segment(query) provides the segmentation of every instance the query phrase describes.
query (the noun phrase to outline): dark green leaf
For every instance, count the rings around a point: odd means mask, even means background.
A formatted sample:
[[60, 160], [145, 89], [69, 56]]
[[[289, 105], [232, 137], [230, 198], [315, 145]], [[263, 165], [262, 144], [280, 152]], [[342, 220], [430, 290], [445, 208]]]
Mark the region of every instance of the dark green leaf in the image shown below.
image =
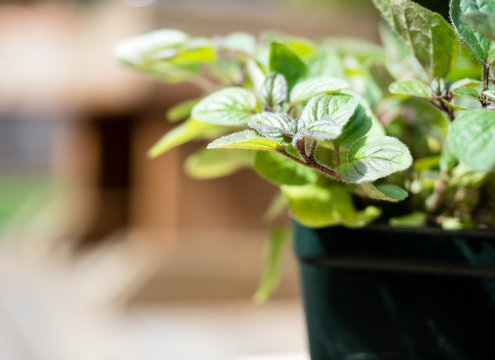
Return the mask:
[[358, 184], [356, 189], [357, 193], [375, 200], [380, 200], [392, 202], [398, 202], [408, 197], [407, 191], [400, 187], [396, 185], [390, 184], [384, 184], [376, 185], [369, 183]]
[[269, 65], [270, 71], [281, 73], [287, 81], [290, 90], [298, 81], [298, 80], [306, 76], [308, 70], [306, 66], [298, 56], [286, 46], [279, 43], [273, 42], [271, 45], [269, 57]]
[[409, 0], [372, 0], [376, 5], [392, 28], [394, 28], [401, 39], [422, 65], [431, 80], [436, 77], [443, 78], [447, 76], [455, 64], [459, 50], [459, 43], [455, 32], [448, 23], [441, 15], [432, 12]]
[[495, 59], [495, 45], [492, 40], [483, 35], [464, 22], [463, 16], [471, 12], [484, 12], [495, 13], [495, 2], [492, 0], [451, 0], [450, 8], [450, 13], [452, 21], [458, 33], [470, 48], [483, 63], [492, 63]]

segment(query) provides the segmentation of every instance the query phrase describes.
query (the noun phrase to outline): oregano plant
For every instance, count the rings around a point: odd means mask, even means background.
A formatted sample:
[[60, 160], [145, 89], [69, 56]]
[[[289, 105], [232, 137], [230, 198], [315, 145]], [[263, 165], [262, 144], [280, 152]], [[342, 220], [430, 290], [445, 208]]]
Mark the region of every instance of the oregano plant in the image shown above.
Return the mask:
[[[372, 0], [386, 23], [380, 29], [382, 46], [360, 40], [327, 38], [317, 41], [271, 33], [255, 37], [244, 32], [210, 38], [194, 37], [177, 30], [161, 30], [124, 40], [115, 47], [116, 56], [128, 66], [167, 82], [192, 81], [204, 90], [204, 97], [180, 103], [169, 111], [169, 121], [180, 123], [151, 148], [149, 156], [156, 157], [183, 143], [195, 140], [208, 140], [206, 148], [190, 156], [186, 163], [187, 173], [198, 178], [210, 178], [229, 175], [241, 168], [251, 167], [267, 180], [279, 186], [280, 192], [269, 209], [272, 218], [286, 208], [299, 223], [313, 227], [340, 225], [359, 227], [375, 221], [388, 223], [393, 226], [440, 226], [446, 229], [495, 228], [495, 84], [492, 67], [495, 57], [495, 2], [491, 0], [450, 0], [451, 22], [410, 0]], [[286, 232], [278, 228], [273, 231], [267, 266], [257, 298], [263, 301], [276, 286], [276, 268]]]

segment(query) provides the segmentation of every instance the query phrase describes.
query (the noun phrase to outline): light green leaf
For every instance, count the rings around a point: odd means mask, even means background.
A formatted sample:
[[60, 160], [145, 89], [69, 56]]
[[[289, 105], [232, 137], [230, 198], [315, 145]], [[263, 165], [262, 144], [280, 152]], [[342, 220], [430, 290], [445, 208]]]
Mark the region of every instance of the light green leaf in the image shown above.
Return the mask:
[[316, 77], [305, 80], [295, 85], [290, 94], [290, 103], [295, 104], [304, 101], [315, 95], [323, 93], [327, 93], [348, 88], [349, 86], [347, 82], [343, 80], [328, 76], [319, 76], [321, 77]]
[[282, 259], [284, 249], [289, 242], [290, 234], [290, 230], [283, 227], [274, 227], [271, 231], [265, 260], [265, 264], [262, 277], [258, 286], [258, 288], [254, 296], [254, 301], [258, 303], [265, 303], [271, 295], [277, 288], [280, 280], [280, 270]]
[[373, 0], [374, 4], [380, 10], [384, 17], [421, 64], [431, 80], [436, 77], [443, 78], [447, 76], [455, 64], [459, 50], [459, 43], [456, 34], [447, 21], [445, 21], [441, 15], [432, 12], [409, 0]]
[[183, 144], [191, 140], [199, 138], [204, 138], [204, 135], [208, 132], [216, 132], [217, 126], [190, 119], [177, 126], [166, 134], [149, 150], [148, 155], [149, 157], [154, 158], [166, 152], [175, 147]]
[[482, 93], [483, 96], [491, 100], [491, 101], [495, 101], [495, 90], [491, 90], [491, 89], [489, 90], [484, 90]]
[[430, 87], [422, 82], [415, 80], [404, 80], [402, 81], [397, 81], [393, 83], [389, 86], [389, 91], [394, 94], [398, 94], [417, 97], [424, 98], [428, 99], [432, 97], [432, 91]]
[[228, 35], [223, 38], [223, 42], [222, 46], [227, 49], [234, 51], [242, 51], [248, 54], [254, 54], [256, 47], [256, 38], [252, 35], [248, 33], [240, 32], [236, 32]]
[[307, 65], [309, 69], [309, 76], [330, 76], [339, 78], [343, 78], [345, 75], [345, 71], [344, 66], [341, 60], [336, 52], [330, 49], [319, 49], [316, 53], [307, 60]]
[[296, 220], [304, 225], [316, 228], [337, 225], [343, 225], [351, 227], [357, 227], [364, 226], [380, 216], [380, 209], [370, 206], [362, 211], [357, 211], [354, 207], [351, 196], [344, 186], [338, 185], [328, 185], [324, 187], [316, 184], [307, 184], [309, 185], [297, 186], [282, 185], [281, 189], [284, 194], [288, 198], [292, 213]]
[[210, 143], [207, 147], [207, 149], [224, 148], [240, 149], [255, 150], [265, 150], [270, 151], [281, 150], [284, 148], [284, 144], [274, 140], [263, 137], [259, 135], [254, 131], [250, 130], [245, 130], [240, 132], [234, 133], [220, 138]]
[[189, 117], [191, 113], [192, 109], [199, 101], [200, 100], [194, 99], [192, 100], [188, 100], [181, 102], [178, 104], [169, 109], [167, 113], [167, 117], [170, 122], [176, 122], [184, 119]]
[[268, 180], [277, 184], [296, 185], [302, 185], [316, 182], [318, 175], [316, 171], [295, 162], [280, 154], [273, 152], [257, 152], [255, 156], [254, 167], [259, 174]]
[[324, 94], [318, 95], [312, 98], [305, 107], [301, 116], [301, 118], [306, 125], [313, 123], [320, 119], [328, 117], [332, 118], [339, 126], [344, 126], [350, 118], [354, 112], [358, 103], [357, 99], [353, 96], [348, 94], [335, 93], [337, 94]]
[[288, 138], [293, 137], [295, 133], [299, 131], [298, 127], [300, 122], [293, 119], [285, 113], [267, 112], [263, 112], [252, 117], [248, 124], [248, 126], [255, 130], [263, 136], [276, 140], [282, 143], [286, 143]]
[[246, 68], [249, 79], [250, 79], [257, 94], [259, 93], [264, 82], [265, 78], [265, 77], [264, 73], [259, 64], [255, 61], [251, 59], [249, 59], [246, 64]]
[[369, 183], [364, 183], [356, 185], [356, 192], [361, 195], [372, 199], [393, 202], [398, 202], [408, 197], [407, 191], [400, 187], [396, 185], [390, 184], [384, 184], [376, 185]]
[[471, 12], [482, 12], [495, 13], [495, 2], [491, 0], [451, 0], [450, 9], [451, 18], [454, 26], [462, 38], [474, 53], [483, 63], [490, 63], [495, 61], [495, 44], [491, 40], [480, 33], [464, 22], [463, 16]]
[[495, 112], [490, 110], [481, 109], [479, 110], [467, 111], [463, 112], [451, 123], [447, 138], [447, 143], [452, 154], [476, 171], [488, 171], [493, 169], [495, 165]]
[[256, 97], [246, 89], [234, 87], [230, 87], [215, 92], [201, 100], [192, 110], [192, 118], [198, 121], [227, 126], [235, 126], [244, 125], [251, 117], [255, 113], [256, 101]]
[[465, 23], [467, 24], [477, 31], [493, 41], [495, 38], [495, 13], [473, 12], [469, 12], [462, 17]]
[[145, 34], [136, 36], [122, 40], [115, 45], [114, 54], [120, 60], [133, 65], [138, 65], [150, 58], [159, 51], [169, 48], [173, 48], [185, 42], [189, 38], [188, 35], [181, 31], [172, 29], [161, 29]]
[[452, 93], [458, 96], [460, 96], [477, 99], [478, 101], [481, 97], [479, 91], [473, 88], [465, 86], [461, 86], [452, 90]]
[[259, 96], [263, 103], [270, 109], [274, 109], [281, 104], [287, 100], [288, 91], [288, 87], [287, 82], [283, 75], [278, 73], [273, 72], [267, 75], [259, 92]]
[[390, 218], [389, 223], [391, 226], [398, 227], [422, 227], [426, 226], [426, 222], [427, 218], [426, 214], [422, 212], [414, 212], [409, 214], [397, 217]]
[[412, 158], [408, 149], [402, 142], [395, 138], [387, 136], [369, 136], [362, 139], [353, 144], [349, 151], [348, 155], [347, 162], [339, 166], [337, 170], [338, 174], [345, 180], [354, 183], [371, 182], [389, 175], [393, 173], [407, 169], [412, 163]]
[[208, 179], [221, 177], [230, 175], [243, 168], [252, 166], [254, 153], [251, 151], [244, 151], [223, 149], [213, 150], [204, 150], [204, 149], [189, 156], [185, 163], [185, 169], [188, 175], [194, 178], [201, 179]]
[[295, 136], [294, 141], [304, 137], [311, 137], [320, 140], [333, 140], [338, 138], [341, 134], [343, 129], [343, 125], [338, 123], [332, 118], [330, 116], [326, 116], [309, 124], [301, 131]]
[[299, 79], [305, 77], [308, 71], [307, 67], [297, 55], [286, 46], [280, 43], [272, 42], [271, 44], [269, 58], [269, 65], [270, 71], [281, 73], [285, 78], [290, 89], [294, 86]]

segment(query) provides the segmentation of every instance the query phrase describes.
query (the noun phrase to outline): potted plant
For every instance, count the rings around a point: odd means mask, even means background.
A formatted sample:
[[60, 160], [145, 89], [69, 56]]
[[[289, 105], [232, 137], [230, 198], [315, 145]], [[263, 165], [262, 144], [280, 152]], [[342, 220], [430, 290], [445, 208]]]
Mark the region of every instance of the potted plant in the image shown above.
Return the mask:
[[[165, 135], [149, 152], [153, 158], [184, 142], [199, 139], [211, 140], [206, 149], [189, 157], [185, 168], [194, 176], [204, 178], [226, 175], [248, 165], [280, 188], [280, 196], [272, 203], [271, 214], [288, 207], [294, 220], [294, 247], [301, 263], [301, 277], [312, 359], [485, 359], [495, 352], [495, 210], [495, 87], [490, 66], [495, 60], [495, 2], [491, 0], [452, 0], [449, 6], [453, 27], [442, 17], [409, 0], [373, 0], [388, 25], [380, 28], [383, 46], [352, 39], [325, 39], [317, 43], [305, 39], [268, 33], [258, 39], [242, 32], [212, 39], [191, 37], [178, 30], [162, 30], [122, 41], [116, 48], [117, 57], [130, 66], [170, 82], [193, 81], [205, 89], [206, 97], [179, 104], [168, 113], [171, 121], [187, 119]], [[265, 272], [256, 298], [263, 301], [276, 285], [276, 271], [285, 233], [277, 228], [272, 234]]]

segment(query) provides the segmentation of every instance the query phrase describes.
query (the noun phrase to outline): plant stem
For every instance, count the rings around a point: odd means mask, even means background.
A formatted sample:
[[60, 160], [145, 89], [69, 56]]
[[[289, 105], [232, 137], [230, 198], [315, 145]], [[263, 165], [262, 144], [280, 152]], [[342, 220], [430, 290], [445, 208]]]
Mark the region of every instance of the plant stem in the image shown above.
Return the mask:
[[336, 143], [334, 143], [335, 153], [335, 166], [338, 167], [340, 166], [340, 144]]
[[451, 121], [453, 121], [455, 117], [454, 114], [453, 110], [452, 110], [445, 105], [440, 99], [438, 104], [437, 102], [436, 102], [432, 99], [431, 98], [429, 102], [440, 110], [446, 113], [450, 120]]
[[483, 90], [487, 90], [488, 88], [489, 80], [490, 68], [490, 64], [488, 63], [483, 63]]
[[317, 163], [314, 159], [314, 157], [310, 158], [308, 156], [308, 162], [303, 161], [292, 155], [288, 153], [284, 150], [277, 150], [276, 152], [294, 161], [299, 164], [316, 170], [325, 175], [340, 181], [345, 181], [339, 176], [338, 176], [336, 172], [321, 165]]

